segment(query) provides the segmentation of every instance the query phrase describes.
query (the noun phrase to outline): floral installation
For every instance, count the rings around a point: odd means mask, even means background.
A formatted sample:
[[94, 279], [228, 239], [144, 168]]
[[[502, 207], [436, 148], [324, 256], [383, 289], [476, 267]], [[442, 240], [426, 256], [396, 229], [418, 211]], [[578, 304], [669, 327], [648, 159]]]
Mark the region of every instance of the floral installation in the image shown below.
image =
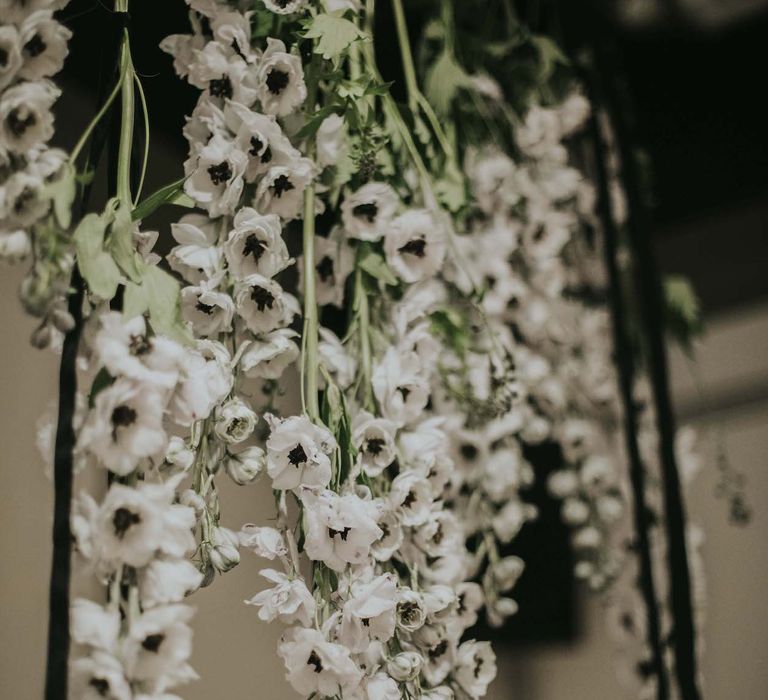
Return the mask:
[[[400, 105], [377, 65], [374, 0], [187, 0], [191, 33], [168, 36], [161, 44], [178, 75], [201, 93], [183, 131], [189, 146], [181, 179], [142, 199], [146, 150], [138, 174], [131, 169], [137, 100], [149, 125], [141, 82], [132, 64], [128, 21], [119, 27], [118, 81], [70, 154], [46, 147], [53, 130], [54, 75], [62, 66], [70, 33], [52, 17], [63, 2], [0, 2], [9, 22], [0, 28], [0, 254], [9, 261], [33, 258], [21, 300], [42, 321], [32, 340], [41, 347], [75, 341], [76, 369], [89, 390], [70, 417], [76, 466], [106, 475], [104, 493], [78, 492], [70, 524], [80, 562], [105, 587], [106, 603], [78, 598], [71, 605], [71, 636], [79, 647], [70, 668], [76, 697], [173, 698], [177, 687], [198, 677], [191, 666], [193, 609], [184, 598], [237, 565], [243, 548], [270, 562], [260, 573], [267, 585], [245, 601], [260, 620], [287, 626], [277, 649], [291, 687], [302, 697], [358, 700], [482, 698], [497, 673], [491, 644], [472, 638], [480, 614], [494, 627], [518, 611], [513, 591], [526, 563], [504, 552], [537, 510], [525, 497], [537, 476], [527, 450], [546, 441], [557, 445], [563, 461], [546, 482], [572, 532], [576, 576], [605, 597], [609, 621], [623, 654], [620, 666], [640, 698], [657, 693], [648, 647], [629, 509], [633, 486], [615, 437], [621, 414], [601, 239], [603, 228], [585, 145], [594, 110], [554, 41], [523, 28], [508, 1], [495, 8], [505, 18], [509, 44], [479, 43], [456, 31], [461, 6], [442, 0], [413, 51], [403, 0], [391, 0], [406, 96]], [[93, 162], [79, 160], [99, 121], [120, 106], [116, 187], [101, 211], [84, 214]], [[237, 531], [224, 526], [217, 482], [225, 477], [242, 486], [268, 481], [277, 512], [257, 514]], [[635, 387], [649, 511], [663, 520], [655, 417], [642, 376]], [[170, 227], [175, 244], [164, 259], [153, 251], [159, 233], [143, 230], [142, 221], [166, 203], [191, 208]], [[620, 226], [628, 216], [618, 161], [609, 159], [611, 215]], [[662, 634], [669, 637], [673, 624], [669, 579], [657, 573]], [[301, 411], [283, 412], [283, 376], [299, 374]], [[666, 535], [648, 524], [655, 572], [665, 571]], [[686, 433], [679, 433], [683, 473], [695, 462]], [[503, 68], [512, 58], [521, 70], [511, 86]], [[115, 19], [127, 19], [128, 0], [115, 0]], [[691, 566], [701, 535], [690, 529]], [[695, 598], [701, 604], [703, 583], [695, 571]]]

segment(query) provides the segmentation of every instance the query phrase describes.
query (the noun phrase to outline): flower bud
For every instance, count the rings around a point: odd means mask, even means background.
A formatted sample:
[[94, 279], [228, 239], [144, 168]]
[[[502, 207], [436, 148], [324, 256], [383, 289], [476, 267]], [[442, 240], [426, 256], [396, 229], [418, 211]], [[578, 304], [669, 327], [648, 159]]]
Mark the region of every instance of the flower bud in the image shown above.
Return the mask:
[[580, 525], [586, 522], [589, 517], [589, 507], [585, 502], [576, 498], [569, 498], [563, 503], [561, 513], [562, 517], [565, 522], [570, 525]]
[[173, 436], [170, 440], [165, 455], [165, 461], [183, 471], [185, 471], [190, 468], [194, 460], [195, 455], [193, 451], [187, 447], [186, 442], [181, 438], [177, 436]]
[[215, 527], [211, 533], [211, 545], [208, 552], [209, 558], [212, 565], [219, 573], [223, 573], [233, 568], [239, 563], [240, 559], [238, 548], [239, 543], [237, 534], [227, 528], [221, 527]]
[[204, 500], [198, 493], [191, 489], [187, 489], [180, 494], [179, 501], [181, 504], [192, 508], [195, 512], [196, 517], [200, 518], [205, 511], [206, 505]]
[[55, 309], [50, 316], [52, 322], [56, 329], [63, 333], [67, 333], [75, 327], [75, 321], [71, 314], [65, 309]]
[[52, 334], [50, 326], [45, 322], [36, 328], [31, 335], [30, 340], [31, 344], [36, 348], [41, 350], [46, 348], [50, 345]]
[[412, 680], [416, 678], [420, 672], [423, 665], [423, 657], [418, 653], [411, 651], [399, 653], [387, 662], [387, 671], [390, 676], [401, 682]]
[[409, 632], [413, 632], [423, 626], [426, 620], [426, 612], [422, 596], [418, 593], [409, 589], [401, 589], [400, 598], [396, 607], [396, 620], [397, 626], [401, 629]]
[[523, 571], [525, 567], [523, 560], [515, 556], [508, 556], [499, 560], [493, 567], [493, 574], [499, 591], [507, 591], [513, 588]]
[[0, 235], [0, 257], [4, 262], [13, 263], [23, 261], [30, 254], [32, 249], [29, 237], [25, 231], [18, 230], [11, 233]]
[[225, 463], [225, 469], [230, 478], [236, 483], [240, 485], [245, 485], [254, 481], [264, 470], [266, 466], [266, 458], [264, 450], [257, 446], [252, 446], [237, 454], [230, 454]]
[[222, 406], [216, 419], [214, 429], [217, 435], [225, 441], [232, 444], [241, 442], [249, 437], [255, 428], [258, 417], [240, 398], [232, 398]]

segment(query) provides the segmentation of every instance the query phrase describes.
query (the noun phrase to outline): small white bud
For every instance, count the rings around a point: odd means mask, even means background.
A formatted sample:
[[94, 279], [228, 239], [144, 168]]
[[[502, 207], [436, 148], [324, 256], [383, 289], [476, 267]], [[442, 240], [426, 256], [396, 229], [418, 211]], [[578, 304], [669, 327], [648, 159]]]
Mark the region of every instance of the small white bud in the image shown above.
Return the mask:
[[387, 673], [396, 680], [402, 682], [412, 680], [416, 678], [420, 672], [423, 665], [423, 657], [418, 653], [411, 651], [407, 651], [398, 654], [388, 661], [387, 666]]
[[253, 482], [264, 470], [266, 466], [266, 458], [264, 450], [257, 446], [252, 446], [237, 454], [230, 454], [225, 463], [225, 469], [230, 478], [236, 483], [240, 485], [245, 485]]
[[237, 534], [227, 528], [221, 527], [215, 527], [211, 533], [211, 545], [208, 552], [210, 561], [212, 565], [219, 573], [223, 573], [235, 567], [240, 561], [240, 555], [238, 549], [239, 540]]

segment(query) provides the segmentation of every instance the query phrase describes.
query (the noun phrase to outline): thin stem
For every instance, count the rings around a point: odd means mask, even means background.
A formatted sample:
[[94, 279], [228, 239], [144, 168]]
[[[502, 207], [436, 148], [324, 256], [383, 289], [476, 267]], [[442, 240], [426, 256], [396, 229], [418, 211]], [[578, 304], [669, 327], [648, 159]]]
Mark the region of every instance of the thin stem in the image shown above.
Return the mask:
[[355, 299], [354, 303], [359, 327], [358, 331], [361, 356], [361, 370], [363, 390], [363, 402], [366, 409], [371, 409], [373, 401], [371, 380], [372, 372], [372, 361], [370, 337], [370, 313], [368, 296], [362, 280], [362, 269], [357, 265], [355, 272]]
[[311, 419], [317, 423], [320, 419], [318, 392], [318, 316], [316, 298], [316, 275], [314, 246], [315, 230], [314, 185], [308, 185], [304, 193], [303, 246], [304, 314], [303, 337], [303, 359], [306, 412]]
[[[130, 177], [135, 105], [134, 100], [134, 90], [133, 71], [128, 30], [124, 28], [120, 60], [120, 70], [122, 75], [121, 98], [121, 120], [117, 172], [117, 195], [124, 203], [132, 204]], [[116, 10], [120, 12], [128, 12], [128, 0], [116, 0]]]
[[139, 202], [145, 179], [148, 164], [149, 154], [150, 130], [149, 117], [146, 99], [142, 84], [138, 76], [134, 71], [133, 76], [138, 93], [142, 110], [144, 131], [144, 146], [142, 158], [142, 168], [136, 193], [133, 202], [134, 208]]
[[411, 50], [403, 6], [401, 0], [392, 0], [398, 39], [402, 60], [410, 109], [415, 112], [418, 106], [418, 97], [419, 91], [413, 58]]
[[74, 164], [94, 129], [105, 115], [116, 97], [122, 85], [124, 76], [122, 72], [120, 72], [118, 80], [109, 96], [95, 116], [93, 118], [86, 128], [70, 154], [69, 161]]

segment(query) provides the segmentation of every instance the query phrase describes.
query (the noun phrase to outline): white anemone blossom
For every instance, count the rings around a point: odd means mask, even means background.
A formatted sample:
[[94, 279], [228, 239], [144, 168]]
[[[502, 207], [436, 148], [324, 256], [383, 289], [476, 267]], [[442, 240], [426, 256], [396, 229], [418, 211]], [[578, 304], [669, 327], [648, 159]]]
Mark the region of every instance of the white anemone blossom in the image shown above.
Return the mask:
[[43, 80], [36, 82], [22, 82], [5, 90], [0, 97], [0, 151], [6, 150], [18, 154], [22, 154], [47, 141], [53, 136], [53, 115], [51, 108], [61, 92], [51, 81]]
[[217, 245], [218, 229], [217, 223], [205, 216], [200, 214], [186, 214], [178, 222], [171, 224], [171, 232], [174, 239], [179, 245], [175, 246], [167, 256], [168, 263], [172, 269], [180, 274], [184, 279], [192, 284], [198, 284], [205, 280], [213, 278], [222, 266], [222, 249]]
[[399, 205], [399, 197], [390, 185], [382, 182], [369, 182], [345, 198], [341, 206], [342, 220], [346, 234], [350, 237], [366, 241], [376, 241], [381, 239], [387, 231], [394, 217]]
[[401, 426], [414, 421], [420, 417], [429, 399], [429, 385], [421, 371], [421, 363], [416, 352], [399, 353], [397, 348], [390, 347], [375, 368], [372, 377], [372, 383], [375, 396], [382, 408], [384, 416]]
[[434, 276], [442, 266], [445, 257], [447, 233], [445, 229], [432, 213], [424, 209], [409, 210], [395, 218], [387, 230], [384, 240], [384, 248], [388, 264], [398, 276], [406, 282], [413, 283]]
[[272, 569], [262, 569], [259, 574], [276, 585], [258, 593], [245, 602], [249, 605], [253, 605], [259, 608], [258, 616], [262, 621], [270, 622], [275, 619], [287, 624], [296, 622], [309, 627], [314, 619], [316, 604], [304, 581], [299, 577], [290, 577], [283, 573]]
[[395, 612], [397, 604], [397, 584], [394, 574], [382, 574], [367, 582], [354, 582], [350, 588], [349, 597], [346, 601], [342, 610], [339, 640], [353, 652], [361, 652], [367, 649], [371, 641], [387, 642], [394, 635], [396, 619]]
[[263, 110], [268, 114], [279, 116], [285, 116], [292, 113], [303, 103], [307, 96], [307, 92], [300, 56], [286, 52], [285, 44], [278, 39], [267, 38], [267, 48], [264, 52], [259, 63], [256, 79], [257, 84], [256, 89]]
[[240, 359], [240, 366], [245, 376], [250, 378], [279, 379], [289, 365], [296, 361], [300, 354], [299, 348], [293, 339], [299, 335], [289, 328], [282, 328], [268, 333], [253, 341], [243, 353]]
[[275, 281], [258, 274], [252, 274], [239, 281], [235, 287], [235, 303], [237, 311], [250, 330], [256, 334], [268, 333], [280, 327], [287, 325], [293, 317], [295, 309], [291, 301], [292, 297], [284, 292], [281, 286]]
[[238, 205], [244, 186], [243, 177], [247, 163], [247, 157], [235, 143], [218, 134], [213, 136], [198, 154], [185, 162], [185, 173], [187, 177], [184, 184], [184, 191], [213, 217], [232, 213]]
[[37, 80], [54, 75], [60, 71], [68, 52], [67, 42], [71, 38], [72, 32], [54, 19], [52, 10], [38, 10], [31, 13], [22, 23], [19, 28], [22, 50], [23, 63], [19, 70], [19, 75], [28, 80]]
[[234, 227], [229, 233], [224, 249], [230, 274], [240, 280], [255, 273], [264, 277], [272, 277], [293, 262], [282, 238], [280, 221], [277, 215], [262, 215], [249, 207], [244, 207], [238, 211], [234, 218]]

